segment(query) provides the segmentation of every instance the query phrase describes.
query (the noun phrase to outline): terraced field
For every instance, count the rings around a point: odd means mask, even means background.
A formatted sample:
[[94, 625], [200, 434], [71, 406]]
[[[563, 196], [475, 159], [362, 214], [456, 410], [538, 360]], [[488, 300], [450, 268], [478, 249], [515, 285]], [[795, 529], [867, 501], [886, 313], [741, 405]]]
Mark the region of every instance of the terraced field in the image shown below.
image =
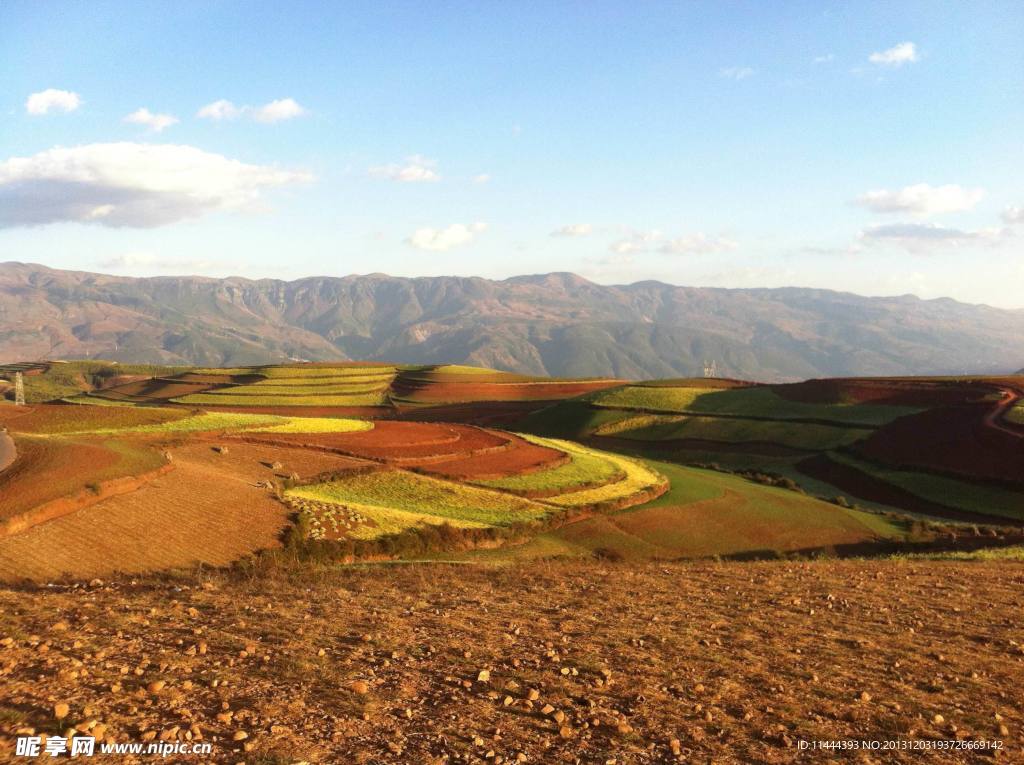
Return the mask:
[[430, 405], [487, 401], [541, 401], [565, 399], [620, 384], [620, 381], [604, 379], [559, 379], [531, 377], [481, 368], [449, 365], [402, 370], [393, 383], [393, 401], [405, 405]]
[[746, 387], [721, 390], [710, 390], [700, 387], [637, 384], [624, 386], [595, 394], [589, 400], [595, 406], [604, 408], [658, 412], [701, 414], [781, 420], [799, 420], [858, 425], [881, 425], [899, 417], [920, 411], [919, 407], [883, 404], [841, 403], [829, 404], [811, 403], [785, 398], [768, 386]]
[[303, 510], [302, 500], [320, 504], [320, 511], [311, 520], [314, 538], [324, 538], [315, 530], [324, 528], [324, 505], [334, 505], [356, 513], [366, 521], [347, 534], [353, 538], [372, 539], [399, 532], [423, 524], [447, 524], [461, 528], [482, 528], [534, 521], [551, 514], [552, 508], [515, 496], [394, 469], [384, 469], [370, 473], [359, 474], [328, 482], [288, 490], [285, 496]]
[[671, 490], [659, 498], [633, 508], [588, 517], [541, 534], [523, 545], [491, 551], [472, 551], [459, 556], [468, 560], [508, 561], [560, 555], [575, 557], [601, 556], [632, 559], [702, 557], [721, 555], [747, 555], [769, 557], [785, 552], [860, 545], [900, 537], [907, 530], [900, 524], [881, 516], [844, 508], [787, 490], [763, 486], [724, 473], [653, 462], [651, 466], [670, 480]]
[[861, 440], [872, 433], [873, 429], [787, 421], [772, 421], [678, 415], [637, 415], [600, 426], [594, 431], [597, 436], [613, 436], [635, 440], [660, 442], [690, 440], [735, 443], [763, 442], [777, 444], [791, 448], [817, 451], [838, 448]]

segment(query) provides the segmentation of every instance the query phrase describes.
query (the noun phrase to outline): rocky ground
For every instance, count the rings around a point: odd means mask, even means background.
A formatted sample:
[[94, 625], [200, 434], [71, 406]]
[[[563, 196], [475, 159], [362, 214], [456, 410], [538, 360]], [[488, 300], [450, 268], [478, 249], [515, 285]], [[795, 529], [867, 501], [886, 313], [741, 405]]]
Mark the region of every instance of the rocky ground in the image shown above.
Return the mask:
[[[824, 561], [811, 562], [651, 564], [547, 563], [497, 569], [440, 565], [385, 565], [335, 570], [304, 570], [119, 579], [82, 585], [0, 590], [0, 760], [12, 760], [18, 733], [65, 734], [71, 728], [114, 740], [205, 740], [214, 746], [210, 761], [236, 763], [622, 763], [945, 762], [1024, 761], [1024, 564]], [[923, 742], [1002, 741], [999, 752], [962, 749], [801, 752], [799, 742], [840, 739]]]

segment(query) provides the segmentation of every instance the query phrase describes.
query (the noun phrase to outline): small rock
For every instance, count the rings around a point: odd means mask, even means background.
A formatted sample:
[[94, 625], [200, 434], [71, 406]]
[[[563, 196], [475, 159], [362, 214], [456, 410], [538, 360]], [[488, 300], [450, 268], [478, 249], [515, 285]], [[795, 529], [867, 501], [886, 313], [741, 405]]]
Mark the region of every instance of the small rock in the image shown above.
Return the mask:
[[147, 685], [147, 690], [152, 694], [157, 694], [161, 692], [166, 685], [166, 682], [163, 680], [157, 680], [152, 682]]
[[63, 702], [55, 704], [53, 711], [55, 719], [62, 719], [66, 717], [69, 713], [70, 709], [68, 704]]
[[477, 682], [490, 682], [490, 674], [489, 670], [484, 669], [479, 672], [477, 678]]
[[361, 695], [365, 695], [369, 693], [370, 689], [369, 685], [366, 681], [358, 680], [353, 682], [351, 686], [351, 690], [355, 693]]
[[234, 733], [232, 737], [233, 741], [240, 741], [244, 740], [248, 738], [248, 733], [243, 730], [239, 730]]

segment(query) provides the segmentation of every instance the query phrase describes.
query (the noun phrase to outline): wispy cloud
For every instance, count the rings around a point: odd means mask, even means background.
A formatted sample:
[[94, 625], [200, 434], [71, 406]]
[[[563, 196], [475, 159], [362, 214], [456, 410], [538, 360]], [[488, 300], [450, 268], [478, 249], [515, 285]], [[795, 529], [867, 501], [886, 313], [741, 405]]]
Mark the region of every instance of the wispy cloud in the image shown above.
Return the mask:
[[485, 184], [491, 181], [491, 175], [486, 173], [482, 173], [473, 177], [472, 181], [476, 184]]
[[44, 115], [54, 111], [68, 113], [76, 110], [83, 104], [80, 95], [71, 91], [55, 89], [47, 89], [42, 91], [33, 93], [28, 97], [25, 103], [25, 110], [29, 115], [38, 116]]
[[229, 100], [221, 99], [205, 105], [198, 110], [196, 117], [216, 121], [230, 121], [244, 117], [248, 117], [257, 122], [268, 124], [290, 120], [307, 115], [309, 111], [292, 98], [285, 98], [269, 102], [261, 106], [237, 105]]
[[110, 227], [157, 227], [223, 209], [247, 209], [255, 206], [265, 188], [307, 181], [313, 177], [307, 173], [245, 163], [185, 145], [156, 145], [125, 142], [54, 148], [29, 157], [14, 157], [0, 163], [0, 227], [28, 226], [62, 222], [92, 223]]
[[827, 53], [827, 54], [817, 56], [812, 60], [816, 64], [832, 63], [835, 59], [835, 55], [832, 53]]
[[653, 230], [646, 232], [634, 232], [624, 238], [612, 243], [610, 247], [611, 251], [620, 255], [636, 253], [651, 252], [674, 255], [704, 254], [734, 250], [739, 246], [735, 241], [719, 236], [709, 236], [700, 232], [667, 239], [661, 231]]
[[755, 70], [749, 67], [727, 67], [719, 70], [719, 76], [723, 78], [739, 81], [751, 77], [755, 72]]
[[426, 227], [417, 229], [405, 242], [411, 246], [425, 251], [444, 252], [469, 243], [480, 233], [486, 230], [487, 226], [483, 221], [470, 224], [453, 224], [441, 229]]
[[578, 223], [563, 226], [551, 232], [549, 236], [556, 237], [582, 237], [592, 234], [592, 225], [588, 223]]
[[924, 216], [965, 211], [974, 208], [986, 194], [983, 188], [968, 189], [956, 184], [950, 184], [934, 187], [924, 182], [895, 190], [873, 190], [859, 196], [853, 203], [877, 213], [890, 214], [902, 214], [907, 213]]
[[238, 273], [245, 270], [245, 264], [243, 263], [195, 259], [168, 258], [147, 252], [129, 252], [105, 257], [96, 261], [96, 265], [103, 269], [120, 272], [155, 272], [179, 274], [208, 273], [212, 272], [221, 273], [233, 272]]
[[178, 118], [170, 114], [154, 113], [143, 107], [124, 117], [124, 122], [146, 126], [153, 132], [161, 132], [166, 128], [179, 122]]
[[919, 55], [915, 43], [909, 42], [902, 42], [886, 50], [871, 53], [868, 59], [871, 63], [882, 66], [899, 67], [909, 63], [913, 63], [919, 61]]
[[868, 227], [861, 231], [858, 238], [864, 244], [894, 244], [916, 253], [926, 253], [939, 249], [979, 243], [996, 244], [1010, 236], [1009, 230], [1002, 229], [963, 230], [930, 223], [915, 223], [901, 222]]
[[368, 170], [370, 175], [395, 181], [408, 183], [417, 182], [431, 182], [440, 180], [440, 176], [436, 171], [437, 162], [420, 155], [412, 155], [402, 163], [394, 163], [382, 166], [373, 167]]

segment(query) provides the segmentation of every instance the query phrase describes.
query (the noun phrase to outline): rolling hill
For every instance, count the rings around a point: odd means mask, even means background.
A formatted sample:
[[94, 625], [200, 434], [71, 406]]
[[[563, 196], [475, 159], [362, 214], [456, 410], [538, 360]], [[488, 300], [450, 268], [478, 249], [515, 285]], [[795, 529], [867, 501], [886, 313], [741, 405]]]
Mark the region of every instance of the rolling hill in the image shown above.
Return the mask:
[[405, 363], [447, 363], [485, 366], [522, 374], [579, 377], [657, 378], [699, 375], [704, 359], [716, 358], [722, 376], [777, 381], [829, 376], [970, 373], [1007, 373], [1024, 354], [1024, 312], [908, 296], [872, 298], [818, 289], [728, 289], [679, 287], [653, 281], [606, 287], [566, 273], [516, 277], [501, 281], [456, 277], [400, 278], [381, 275], [306, 278], [293, 281], [175, 277], [133, 278], [49, 269], [41, 265], [0, 263], [0, 362], [49, 358], [100, 358], [162, 364], [249, 365], [290, 359], [329, 360], [361, 359]]

